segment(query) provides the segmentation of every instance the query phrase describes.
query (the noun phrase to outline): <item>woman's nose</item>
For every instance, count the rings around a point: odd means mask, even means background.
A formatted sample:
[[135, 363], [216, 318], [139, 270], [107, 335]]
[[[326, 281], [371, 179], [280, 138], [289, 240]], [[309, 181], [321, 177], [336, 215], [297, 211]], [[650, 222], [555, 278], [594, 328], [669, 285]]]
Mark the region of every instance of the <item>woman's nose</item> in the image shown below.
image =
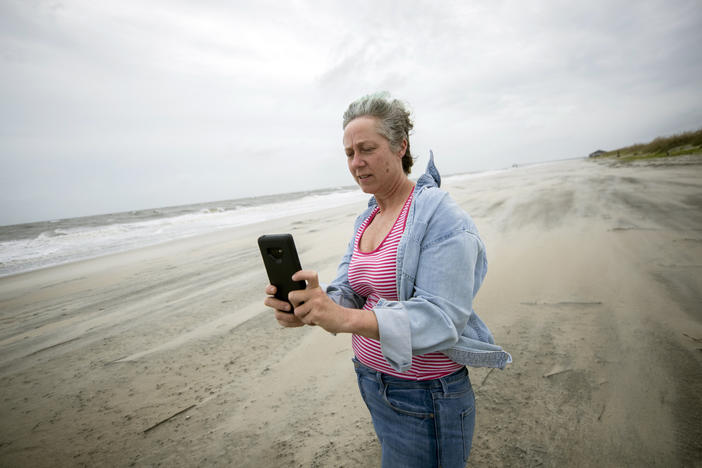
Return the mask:
[[358, 167], [362, 166], [363, 162], [363, 161], [357, 152], [356, 152], [351, 160], [351, 166], [354, 167]]

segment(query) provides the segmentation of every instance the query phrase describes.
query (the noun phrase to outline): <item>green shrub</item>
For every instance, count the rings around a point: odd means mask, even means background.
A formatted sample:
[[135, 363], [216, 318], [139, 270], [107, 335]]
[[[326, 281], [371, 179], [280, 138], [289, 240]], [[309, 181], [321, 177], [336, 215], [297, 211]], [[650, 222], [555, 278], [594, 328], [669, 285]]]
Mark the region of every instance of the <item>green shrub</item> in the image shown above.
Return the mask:
[[689, 154], [702, 151], [702, 128], [697, 130], [684, 132], [664, 137], [658, 137], [647, 143], [638, 143], [607, 152], [604, 156], [637, 157], [659, 157], [672, 156], [684, 154]]

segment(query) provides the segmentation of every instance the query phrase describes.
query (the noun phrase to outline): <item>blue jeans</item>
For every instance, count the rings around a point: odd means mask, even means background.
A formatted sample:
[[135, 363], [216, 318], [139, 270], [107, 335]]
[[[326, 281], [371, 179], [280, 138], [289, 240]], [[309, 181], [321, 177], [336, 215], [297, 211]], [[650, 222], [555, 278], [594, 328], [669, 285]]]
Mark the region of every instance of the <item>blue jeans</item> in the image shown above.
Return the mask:
[[446, 377], [425, 381], [412, 381], [391, 376], [369, 368], [354, 358], [354, 364], [361, 394], [371, 414], [374, 427], [382, 448], [382, 467], [424, 468], [433, 467], [442, 468], [465, 467], [471, 448], [475, 419], [475, 400], [467, 369], [462, 369]]

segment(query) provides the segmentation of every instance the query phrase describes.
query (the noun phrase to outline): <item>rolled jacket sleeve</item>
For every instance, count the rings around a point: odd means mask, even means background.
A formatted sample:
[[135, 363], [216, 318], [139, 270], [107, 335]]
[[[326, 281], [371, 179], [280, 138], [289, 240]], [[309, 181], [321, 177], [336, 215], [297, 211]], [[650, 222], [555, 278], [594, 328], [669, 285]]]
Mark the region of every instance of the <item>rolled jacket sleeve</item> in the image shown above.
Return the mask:
[[414, 284], [414, 293], [408, 300], [394, 301], [381, 300], [374, 308], [379, 327], [381, 350], [390, 365], [402, 373], [411, 367], [412, 356], [447, 349], [455, 345], [474, 314], [472, 307], [473, 296], [482, 280], [482, 272], [476, 272], [484, 262], [484, 246], [476, 235], [463, 228], [458, 228], [435, 237], [420, 246], [417, 268], [407, 271], [401, 270], [401, 275], [411, 275], [414, 270], [417, 276], [406, 278]]

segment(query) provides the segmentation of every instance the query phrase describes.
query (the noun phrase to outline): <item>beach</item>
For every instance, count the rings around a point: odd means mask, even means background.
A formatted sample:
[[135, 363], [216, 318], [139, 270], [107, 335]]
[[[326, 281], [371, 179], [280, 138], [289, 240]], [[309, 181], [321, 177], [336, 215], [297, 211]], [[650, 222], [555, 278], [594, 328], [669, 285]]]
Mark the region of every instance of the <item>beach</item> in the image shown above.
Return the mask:
[[[366, 206], [363, 201], [264, 222], [235, 227], [146, 247], [0, 278], [0, 466], [135, 466], [344, 467], [379, 466], [380, 448], [357, 388], [349, 335], [331, 335], [318, 328], [282, 329], [262, 303], [267, 281], [255, 240], [263, 233], [293, 233], [303, 267], [318, 271], [322, 282], [330, 282], [352, 233], [353, 219]], [[475, 434], [469, 466], [702, 466], [702, 155], [621, 163], [610, 161], [572, 160], [449, 179], [443, 188], [474, 218], [488, 251], [489, 271], [473, 305], [500, 345], [512, 354], [514, 362], [503, 370], [469, 369], [477, 406]]]

